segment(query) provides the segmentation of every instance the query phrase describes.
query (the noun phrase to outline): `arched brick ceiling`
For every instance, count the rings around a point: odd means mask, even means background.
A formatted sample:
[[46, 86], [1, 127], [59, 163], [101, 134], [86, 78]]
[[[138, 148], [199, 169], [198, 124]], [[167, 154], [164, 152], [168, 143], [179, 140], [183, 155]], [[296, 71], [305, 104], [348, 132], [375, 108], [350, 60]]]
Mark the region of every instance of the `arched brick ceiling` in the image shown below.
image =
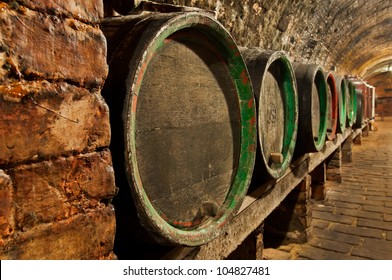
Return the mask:
[[369, 79], [380, 74], [386, 73], [387, 72], [392, 73], [392, 59], [390, 60], [383, 60], [383, 62], [376, 63], [375, 66], [372, 67], [367, 70], [365, 75], [364, 77], [365, 79]]
[[[267, 49], [284, 50], [291, 56], [293, 60], [319, 64], [328, 69], [334, 65], [341, 74], [352, 74], [367, 77], [383, 70], [392, 60], [392, 0], [287, 0], [283, 1], [275, 0], [156, 0], [150, 2], [155, 2], [197, 7], [212, 11], [220, 22], [227, 28], [239, 45], [244, 46], [256, 46]], [[135, 0], [136, 5], [141, 1]]]
[[[324, 42], [331, 51], [331, 61], [333, 61], [342, 68], [353, 73], [362, 76], [369, 76], [382, 69], [384, 65], [392, 62], [392, 1], [388, 0], [370, 1], [361, 0], [351, 1], [344, 1], [340, 0], [335, 2], [340, 3], [347, 2], [344, 7], [344, 12], [337, 10], [336, 16], [333, 24], [331, 26], [333, 32], [333, 27], [340, 25], [341, 29], [333, 33], [331, 40]], [[333, 14], [336, 9], [332, 7], [331, 13]], [[334, 48], [333, 42], [339, 42]], [[344, 25], [338, 23], [345, 23]], [[350, 3], [347, 7], [347, 3]]]

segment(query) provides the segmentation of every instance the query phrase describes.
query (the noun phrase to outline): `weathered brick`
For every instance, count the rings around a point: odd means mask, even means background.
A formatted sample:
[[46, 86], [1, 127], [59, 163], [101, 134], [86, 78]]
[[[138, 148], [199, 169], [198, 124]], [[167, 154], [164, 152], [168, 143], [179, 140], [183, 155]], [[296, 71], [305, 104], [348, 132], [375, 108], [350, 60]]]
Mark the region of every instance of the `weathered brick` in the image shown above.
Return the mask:
[[330, 189], [332, 190], [328, 191], [328, 197], [333, 198], [337, 200], [341, 198], [348, 199], [346, 198], [360, 199], [360, 200], [364, 199], [364, 196], [360, 194], [349, 193], [336, 191], [336, 189]]
[[353, 144], [358, 145], [362, 145], [362, 132], [360, 132], [353, 140]]
[[384, 193], [384, 196], [378, 196], [370, 195], [366, 196], [367, 201], [368, 200], [377, 201], [382, 201], [387, 202], [392, 204], [392, 197], [386, 197]]
[[[375, 181], [376, 186], [372, 184], [367, 184], [366, 189], [371, 192], [374, 191], [381, 191], [379, 190], [389, 191], [387, 190], [391, 187], [388, 183], [383, 180], [382, 179], [382, 183], [378, 178], [378, 180], [377, 184]], [[365, 180], [370, 182], [369, 178], [362, 178], [362, 180]]]
[[392, 230], [392, 223], [388, 222], [379, 221], [367, 219], [361, 219], [363, 218], [359, 219], [358, 220], [357, 226], [361, 226], [363, 227], [379, 229], [384, 230]]
[[354, 245], [359, 245], [361, 241], [361, 238], [357, 236], [349, 234], [337, 232], [337, 231], [322, 229], [314, 228], [313, 231], [314, 236], [329, 240], [337, 241], [343, 243]]
[[326, 221], [313, 218], [312, 219], [312, 224], [313, 228], [317, 228], [324, 229], [328, 228], [328, 227], [330, 223], [331, 222]]
[[327, 171], [326, 179], [327, 181], [331, 181], [338, 182], [338, 183], [342, 182], [341, 172], [340, 168], [328, 168]]
[[[366, 190], [356, 190], [358, 191], [352, 190], [353, 193], [361, 194], [365, 196], [386, 196], [387, 194], [387, 192], [386, 191], [382, 191], [380, 188], [378, 191]], [[356, 180], [360, 180], [362, 179], [358, 179]]]
[[351, 136], [352, 135], [348, 136], [346, 140], [343, 142], [342, 147], [342, 162], [345, 163], [349, 163], [353, 162], [353, 155], [352, 151], [353, 141]]
[[362, 257], [367, 259], [382, 260], [391, 260], [392, 258], [392, 253], [385, 251], [376, 250], [372, 249], [364, 248], [354, 248], [351, 253], [353, 256], [357, 256]]
[[377, 220], [381, 221], [383, 217], [382, 216], [380, 213], [377, 213], [365, 211], [350, 209], [343, 209], [337, 208], [335, 212], [336, 214], [340, 214], [348, 216], [356, 217], [361, 218], [365, 218], [370, 219]]
[[318, 236], [314, 238], [309, 242], [309, 245], [323, 249], [324, 249], [335, 252], [344, 254], [348, 254], [351, 250], [352, 249], [352, 245], [346, 243], [338, 242], [337, 241], [324, 239], [319, 236]]
[[335, 252], [317, 248], [314, 247], [309, 245], [304, 245], [299, 251], [299, 256], [307, 259], [316, 260], [350, 260], [363, 259], [363, 258], [352, 256], [347, 255], [340, 253]]
[[388, 222], [392, 222], [392, 215], [386, 214], [384, 214], [384, 221]]
[[103, 0], [69, 0], [65, 1], [61, 0], [18, 0], [17, 2], [21, 5], [25, 6], [31, 9], [38, 10], [51, 14], [54, 14], [63, 16], [72, 17], [87, 22], [98, 23], [101, 18], [103, 18]]
[[[359, 195], [363, 196], [369, 194], [369, 193], [363, 190], [362, 190], [360, 186], [356, 186], [352, 188], [348, 188], [347, 184], [347, 180], [345, 177], [344, 181], [344, 185], [343, 183], [340, 189], [335, 188], [333, 189], [333, 193], [338, 194], [338, 193], [345, 194], [350, 194]], [[351, 183], [350, 183], [351, 186], [355, 184]]]
[[110, 128], [108, 107], [100, 95], [88, 91], [65, 83], [30, 82], [26, 83], [17, 83], [0, 87], [0, 166], [6, 164], [41, 158], [73, 152], [92, 151], [100, 147], [107, 147], [110, 142]]
[[7, 69], [7, 73], [0, 76], [0, 84], [8, 83], [10, 78], [16, 77], [49, 79], [50, 80], [66, 80], [74, 84], [81, 85], [89, 89], [101, 87], [106, 79], [108, 69], [106, 61], [106, 40], [101, 30], [73, 19], [43, 14], [27, 9], [20, 12], [11, 9], [6, 4], [2, 4], [2, 10], [0, 14], [0, 43], [3, 49], [8, 50], [0, 58], [0, 68]]
[[353, 223], [354, 219], [354, 218], [338, 214], [326, 213], [327, 212], [315, 211], [315, 209], [312, 213], [312, 217], [318, 219], [320, 219], [328, 221], [335, 222], [343, 224], [347, 224], [351, 225]]
[[329, 199], [336, 201], [349, 203], [356, 204], [380, 206], [384, 206], [384, 202], [380, 201], [374, 201], [357, 198], [351, 197], [348, 195], [331, 195]]
[[390, 241], [381, 240], [369, 238], [365, 238], [364, 240], [363, 247], [365, 248], [378, 250], [383, 251], [388, 251], [392, 253], [392, 242]]
[[99, 206], [101, 199], [107, 200], [113, 197], [115, 193], [114, 174], [111, 163], [111, 159], [109, 151], [102, 151], [104, 152], [87, 154], [26, 165], [22, 165], [11, 169], [7, 171], [13, 181], [15, 208], [15, 219], [16, 225], [19, 229], [26, 230], [38, 224], [62, 220], [74, 215]]
[[12, 190], [12, 180], [4, 171], [0, 169], [0, 246], [3, 246], [4, 240], [2, 239], [9, 237], [13, 233], [14, 227], [14, 218], [12, 208], [13, 203]]
[[364, 137], [368, 137], [369, 135], [369, 128], [367, 124], [362, 131], [362, 136]]
[[392, 231], [388, 231], [386, 237], [386, 238], [388, 241], [392, 241]]
[[360, 227], [356, 227], [347, 225], [339, 224], [334, 224], [330, 226], [330, 230], [354, 235], [359, 236], [377, 238], [381, 239], [383, 231], [379, 229], [368, 228]]
[[392, 208], [385, 207], [381, 206], [365, 205], [364, 204], [363, 209], [366, 211], [378, 212], [381, 213], [392, 214]]
[[328, 212], [333, 213], [335, 209], [335, 208], [336, 207], [327, 205], [319, 204], [313, 204], [312, 207], [313, 205], [313, 210], [315, 211]]
[[392, 208], [392, 202], [385, 202], [385, 206], [388, 207]]
[[338, 208], [355, 209], [361, 209], [362, 206], [359, 204], [343, 202], [335, 202], [334, 200], [333, 205]]
[[263, 250], [263, 259], [270, 260], [289, 260], [291, 259], [291, 255], [290, 253], [275, 249], [271, 248], [268, 248]]
[[77, 260], [84, 259], [107, 259], [112, 252], [115, 232], [115, 220], [114, 209], [111, 205], [106, 207], [87, 212], [59, 222], [40, 225], [26, 232], [20, 232], [14, 235], [12, 240], [0, 248], [0, 259], [36, 259], [40, 260], [49, 259], [73, 259]]

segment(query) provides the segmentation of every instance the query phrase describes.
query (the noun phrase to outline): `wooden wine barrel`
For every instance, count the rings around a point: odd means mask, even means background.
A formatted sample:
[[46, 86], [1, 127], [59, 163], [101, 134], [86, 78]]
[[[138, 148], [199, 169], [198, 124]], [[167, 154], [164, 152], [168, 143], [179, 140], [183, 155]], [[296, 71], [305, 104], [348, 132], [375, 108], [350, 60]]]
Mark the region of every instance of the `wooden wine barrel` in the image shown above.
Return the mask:
[[362, 80], [358, 79], [354, 79], [353, 81], [352, 79], [353, 84], [356, 89], [361, 91], [362, 95], [362, 114], [363, 120], [365, 120], [369, 118], [369, 86]]
[[347, 80], [347, 86], [348, 90], [346, 98], [346, 113], [347, 117], [346, 122], [346, 127], [352, 127], [356, 119], [357, 111], [357, 107], [356, 90], [352, 80], [348, 79]]
[[353, 128], [357, 129], [358, 128], [362, 128], [363, 120], [363, 99], [362, 90], [360, 89], [356, 89], [356, 93], [357, 97], [356, 99], [357, 103], [356, 118], [356, 120], [354, 124], [353, 123]]
[[285, 53], [280, 51], [269, 51], [256, 48], [242, 48], [241, 52], [244, 58], [251, 78], [255, 96], [258, 119], [258, 145], [254, 173], [253, 178], [262, 176], [266, 173], [269, 177], [278, 178], [282, 176], [286, 171], [292, 159], [296, 143], [298, 120], [298, 100], [295, 81], [295, 77], [291, 63]]
[[114, 200], [117, 218], [117, 229], [115, 252], [121, 255], [122, 246], [134, 236], [160, 243], [194, 246], [206, 243], [220, 234], [229, 220], [236, 214], [247, 191], [254, 167], [257, 139], [255, 103], [251, 83], [245, 64], [233, 39], [220, 23], [208, 15], [199, 13], [172, 13], [124, 17], [106, 21], [101, 25], [108, 38], [108, 48], [113, 51], [110, 60], [110, 70], [103, 92], [110, 109], [112, 130], [112, 141], [111, 148], [119, 193]]
[[311, 64], [294, 64], [298, 92], [299, 108], [298, 137], [297, 135], [296, 155], [297, 154], [316, 152], [320, 151], [324, 146], [326, 138], [327, 122], [327, 87], [326, 82], [322, 68], [320, 66]]
[[330, 141], [334, 140], [337, 132], [338, 118], [338, 95], [339, 93], [336, 84], [335, 75], [331, 72], [326, 72], [325, 77], [326, 77], [327, 91], [327, 135], [327, 140], [331, 140]]
[[346, 95], [348, 90], [346, 80], [343, 76], [336, 76], [336, 83], [338, 90], [338, 124], [337, 129], [338, 133], [344, 133], [346, 125]]

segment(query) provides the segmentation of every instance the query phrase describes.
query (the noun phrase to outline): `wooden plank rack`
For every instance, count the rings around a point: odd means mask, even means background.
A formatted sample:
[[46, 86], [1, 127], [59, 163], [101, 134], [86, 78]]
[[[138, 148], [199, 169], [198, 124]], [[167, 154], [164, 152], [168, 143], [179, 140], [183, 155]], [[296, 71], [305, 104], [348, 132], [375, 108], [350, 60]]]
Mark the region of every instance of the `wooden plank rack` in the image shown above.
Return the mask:
[[338, 150], [342, 148], [346, 140], [353, 141], [358, 135], [362, 134], [362, 129], [369, 129], [367, 121], [360, 129], [347, 128], [343, 134], [338, 134], [333, 141], [327, 141], [321, 152], [306, 154], [294, 160], [285, 175], [277, 180], [269, 180], [257, 188], [253, 188], [245, 198], [240, 209], [237, 214], [227, 227], [226, 231], [215, 239], [204, 245], [197, 247], [176, 247], [162, 257], [165, 259], [225, 259], [254, 231], [259, 228], [262, 223], [271, 213], [287, 196], [291, 191], [303, 181], [305, 177], [322, 164]]

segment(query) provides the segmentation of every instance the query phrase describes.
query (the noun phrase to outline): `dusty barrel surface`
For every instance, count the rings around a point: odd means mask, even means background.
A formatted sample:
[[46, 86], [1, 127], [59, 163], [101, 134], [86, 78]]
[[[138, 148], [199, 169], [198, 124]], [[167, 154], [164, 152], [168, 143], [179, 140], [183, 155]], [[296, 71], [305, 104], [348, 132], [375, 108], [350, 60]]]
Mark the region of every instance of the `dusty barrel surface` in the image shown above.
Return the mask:
[[346, 81], [343, 76], [337, 76], [336, 79], [336, 83], [338, 90], [338, 122], [337, 131], [340, 133], [344, 133], [346, 125], [346, 98], [347, 92], [348, 90]]
[[[109, 105], [111, 115], [112, 135], [111, 147], [119, 192], [114, 203], [118, 217], [116, 242], [117, 250], [133, 233], [158, 243], [179, 244], [194, 246], [208, 242], [222, 232], [226, 223], [234, 216], [247, 192], [254, 166], [257, 135], [255, 105], [251, 83], [245, 64], [233, 39], [223, 27], [210, 16], [199, 13], [174, 13], [170, 14], [154, 14], [138, 17], [125, 17], [104, 22], [101, 28], [108, 33], [110, 57], [110, 70], [103, 94]], [[135, 218], [143, 227], [135, 226]], [[130, 214], [136, 211], [138, 216]]]
[[346, 97], [346, 116], [347, 114], [346, 125], [348, 127], [352, 127], [356, 119], [357, 111], [357, 101], [356, 90], [353, 81], [352, 81], [348, 79], [347, 81], [347, 85], [348, 91]]
[[257, 113], [258, 119], [258, 144], [254, 174], [255, 177], [262, 176], [266, 173], [268, 177], [277, 178], [281, 177], [286, 171], [292, 159], [296, 142], [298, 121], [298, 99], [296, 89], [295, 78], [291, 63], [284, 52], [268, 51], [256, 48], [242, 48], [241, 52], [245, 60], [252, 82], [255, 95]]
[[356, 116], [356, 120], [353, 125], [353, 128], [362, 128], [363, 118], [363, 106], [364, 102], [363, 98], [362, 91], [361, 89], [356, 89], [356, 99], [357, 105]]
[[331, 72], [326, 72], [325, 77], [326, 77], [327, 91], [327, 135], [327, 140], [333, 140], [335, 137], [337, 132], [338, 118], [338, 89], [336, 85], [335, 75]]
[[294, 66], [298, 92], [299, 108], [298, 134], [297, 138], [296, 153], [303, 153], [316, 152], [321, 150], [325, 144], [327, 125], [327, 87], [326, 82], [322, 68], [318, 65], [302, 64], [295, 63]]

